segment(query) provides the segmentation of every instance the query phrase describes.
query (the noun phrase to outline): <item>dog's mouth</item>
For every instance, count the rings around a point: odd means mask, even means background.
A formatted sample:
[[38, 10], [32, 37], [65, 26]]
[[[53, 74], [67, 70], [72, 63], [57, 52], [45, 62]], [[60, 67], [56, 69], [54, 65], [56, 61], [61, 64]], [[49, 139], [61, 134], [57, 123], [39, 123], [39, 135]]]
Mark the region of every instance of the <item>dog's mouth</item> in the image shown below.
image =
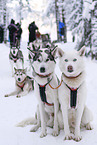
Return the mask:
[[82, 73], [82, 72], [77, 75], [73, 76], [67, 76], [66, 74], [62, 73], [65, 77], [71, 79], [78, 78]]
[[52, 73], [47, 74], [43, 75], [43, 74], [36, 73], [39, 77], [44, 78], [49, 77]]

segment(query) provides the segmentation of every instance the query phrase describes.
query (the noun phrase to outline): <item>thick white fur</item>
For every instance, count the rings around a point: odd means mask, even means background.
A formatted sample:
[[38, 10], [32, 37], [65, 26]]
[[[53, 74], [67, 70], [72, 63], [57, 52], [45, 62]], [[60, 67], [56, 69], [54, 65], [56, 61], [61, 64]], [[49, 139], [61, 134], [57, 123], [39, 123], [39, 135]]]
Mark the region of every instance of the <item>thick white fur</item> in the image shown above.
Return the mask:
[[[6, 94], [5, 97], [7, 97], [11, 96], [16, 95], [17, 98], [19, 98], [19, 97], [27, 95], [30, 90], [32, 90], [32, 82], [31, 81], [27, 82], [29, 81], [25, 81], [25, 83], [22, 91], [21, 88], [16, 85], [16, 83], [19, 77], [20, 79], [21, 77], [21, 83], [20, 81], [21, 86], [23, 83], [22, 83], [26, 78], [27, 77], [26, 73], [27, 69], [24, 69], [25, 73], [22, 73], [22, 75], [18, 75], [18, 77], [15, 73], [14, 75], [15, 81], [15, 90], [10, 93]], [[18, 69], [14, 68], [15, 71]]]
[[[36, 61], [34, 61], [32, 65], [33, 65], [34, 69], [35, 72], [34, 76], [35, 82], [35, 94], [38, 100], [39, 108], [37, 115], [38, 120], [36, 126], [33, 126], [35, 127], [30, 130], [32, 131], [36, 131], [39, 127], [40, 125], [42, 130], [40, 137], [43, 137], [47, 135], [46, 126], [50, 125], [51, 126], [53, 126], [53, 135], [56, 136], [58, 135], [58, 126], [57, 115], [59, 107], [58, 96], [58, 90], [52, 90], [50, 86], [48, 85], [50, 84], [46, 85], [46, 94], [47, 102], [52, 104], [53, 102], [54, 106], [49, 106], [45, 104], [41, 101], [40, 93], [39, 89], [39, 85], [37, 84], [44, 85], [47, 83], [48, 83], [48, 78], [49, 78], [50, 81], [51, 79], [50, 83], [53, 87], [57, 87], [58, 85], [57, 77], [56, 76], [54, 72], [55, 67], [55, 63], [54, 61], [50, 61], [50, 60], [46, 62], [47, 57], [48, 59], [48, 55], [49, 54], [45, 53], [45, 49], [42, 49], [43, 52], [41, 52], [41, 56], [39, 56], [39, 58], [40, 62]], [[50, 73], [52, 74], [48, 77], [40, 77], [40, 76], [36, 74], [37, 73], [41, 75], [45, 75], [43, 76], [50, 74]], [[45, 68], [45, 72], [42, 73], [40, 70], [42, 66], [43, 67]], [[53, 57], [55, 55], [56, 49], [52, 52]], [[52, 119], [54, 119], [54, 125], [51, 125], [52, 122]], [[54, 117], [51, 115], [54, 114]], [[49, 121], [47, 118], [48, 115]]]
[[[85, 104], [86, 104], [86, 94], [87, 92], [85, 82], [85, 73], [83, 56], [84, 54], [85, 49], [84, 47], [79, 51], [74, 50], [69, 52], [64, 52], [64, 51], [60, 49], [58, 50], [59, 58], [59, 65], [60, 69], [63, 74], [62, 75], [62, 79], [63, 81], [61, 86], [58, 90], [58, 95], [61, 106], [62, 114], [60, 111], [58, 116], [59, 120], [60, 128], [63, 128], [64, 126], [65, 137], [64, 139], [66, 140], [71, 139], [73, 138], [74, 140], [79, 141], [81, 140], [80, 128], [81, 124], [85, 126], [86, 126], [87, 129], [92, 129], [92, 127], [90, 123], [92, 120], [93, 119], [92, 114], [88, 108], [87, 108]], [[70, 108], [70, 91], [66, 85], [65, 84], [72, 88], [79, 88], [77, 92], [77, 102], [76, 109]], [[73, 68], [73, 72], [68, 72], [68, 66], [72, 66]], [[73, 127], [74, 127], [74, 136], [72, 136], [70, 128]], [[75, 77], [77, 78], [68, 78], [70, 77]], [[75, 62], [74, 59], [77, 59]], [[63, 122], [62, 120], [61, 118], [63, 118]], [[78, 77], [76, 77], [77, 75]]]
[[[18, 68], [19, 70], [20, 68], [23, 69], [24, 68], [24, 64], [22, 60], [18, 58], [16, 62], [13, 62], [15, 61], [9, 58], [10, 64], [11, 64], [12, 74], [12, 78], [14, 75], [14, 67]], [[17, 59], [18, 48], [16, 49], [12, 49], [11, 47], [10, 53], [12, 53], [14, 57], [16, 57]], [[15, 51], [15, 53], [12, 52]]]

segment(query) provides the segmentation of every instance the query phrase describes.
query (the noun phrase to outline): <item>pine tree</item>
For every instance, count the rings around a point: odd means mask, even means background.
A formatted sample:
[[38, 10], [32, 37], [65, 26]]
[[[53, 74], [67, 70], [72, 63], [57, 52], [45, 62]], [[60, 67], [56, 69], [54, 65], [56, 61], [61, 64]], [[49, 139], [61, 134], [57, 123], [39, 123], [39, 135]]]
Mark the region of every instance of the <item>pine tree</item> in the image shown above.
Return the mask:
[[96, 49], [97, 47], [97, 0], [93, 1], [92, 5], [94, 6], [91, 12], [92, 12], [92, 45], [94, 48], [92, 49]]
[[6, 0], [0, 0], [0, 22], [2, 26], [2, 27], [4, 30], [4, 42], [6, 42], [7, 38], [7, 29], [6, 31], [7, 25], [7, 13]]
[[67, 4], [66, 11], [66, 16], [67, 22], [66, 20], [68, 28], [71, 32], [72, 30], [72, 34], [73, 38], [77, 33], [78, 37], [79, 35], [80, 34], [82, 30], [81, 29], [82, 21], [83, 17], [82, 19], [83, 7], [83, 0], [72, 0], [70, 1], [66, 0], [66, 6]]

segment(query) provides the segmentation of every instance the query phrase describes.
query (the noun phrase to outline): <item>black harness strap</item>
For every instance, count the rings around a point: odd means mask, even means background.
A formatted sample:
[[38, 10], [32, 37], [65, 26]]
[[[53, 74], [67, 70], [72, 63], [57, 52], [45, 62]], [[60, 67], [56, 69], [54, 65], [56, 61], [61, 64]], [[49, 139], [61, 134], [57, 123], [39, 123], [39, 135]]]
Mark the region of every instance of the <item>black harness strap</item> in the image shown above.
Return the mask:
[[45, 90], [46, 90], [46, 85], [49, 84], [52, 79], [48, 81], [48, 83], [42, 86], [43, 85], [38, 84], [39, 86], [40, 95], [42, 102], [46, 103], [47, 105], [51, 106], [55, 105], [53, 103], [51, 104], [47, 102]]
[[70, 107], [72, 108], [76, 108], [77, 98], [77, 90], [78, 90], [80, 86], [77, 88], [76, 89], [72, 88], [70, 88], [65, 82], [65, 84], [70, 90]]

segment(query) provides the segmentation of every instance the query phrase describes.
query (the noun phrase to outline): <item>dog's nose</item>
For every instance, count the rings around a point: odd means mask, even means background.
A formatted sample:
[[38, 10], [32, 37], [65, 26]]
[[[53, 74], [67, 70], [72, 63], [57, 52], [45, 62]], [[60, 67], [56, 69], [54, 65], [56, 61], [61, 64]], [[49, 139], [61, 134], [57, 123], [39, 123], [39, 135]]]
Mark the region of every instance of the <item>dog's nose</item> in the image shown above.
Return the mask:
[[73, 68], [70, 64], [67, 68], [68, 72], [71, 72], [69, 73], [73, 72]]
[[41, 67], [40, 70], [41, 73], [44, 73], [45, 71], [45, 67]]
[[19, 79], [18, 77], [18, 81], [21, 81], [20, 77]]

